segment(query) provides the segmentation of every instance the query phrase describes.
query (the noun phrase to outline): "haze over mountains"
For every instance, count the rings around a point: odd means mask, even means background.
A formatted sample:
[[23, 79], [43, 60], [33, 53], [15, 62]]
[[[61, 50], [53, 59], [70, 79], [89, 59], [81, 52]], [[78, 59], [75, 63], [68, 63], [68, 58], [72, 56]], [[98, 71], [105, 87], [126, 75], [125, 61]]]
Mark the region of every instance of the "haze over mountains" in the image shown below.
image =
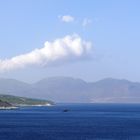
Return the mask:
[[75, 79], [70, 77], [50, 77], [52, 78], [48, 78], [44, 79], [32, 84], [30, 84], [13, 79], [5, 79], [1, 78], [0, 81], [0, 94], [7, 94], [28, 97], [47, 99], [51, 100], [55, 102], [85, 102], [92, 103], [90, 102], [100, 103], [104, 103], [102, 102], [109, 103], [139, 103], [140, 101], [140, 83], [132, 82], [131, 82], [127, 80], [122, 80], [109, 78], [105, 79], [95, 82], [87, 82], [83, 80], [79, 79]]

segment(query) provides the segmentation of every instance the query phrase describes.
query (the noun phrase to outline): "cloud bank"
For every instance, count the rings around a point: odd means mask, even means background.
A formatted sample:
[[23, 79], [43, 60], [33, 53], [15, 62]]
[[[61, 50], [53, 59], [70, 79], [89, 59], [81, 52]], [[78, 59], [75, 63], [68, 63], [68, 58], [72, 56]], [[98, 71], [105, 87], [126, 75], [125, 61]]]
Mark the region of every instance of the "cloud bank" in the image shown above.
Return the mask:
[[57, 61], [61, 61], [77, 59], [81, 58], [83, 56], [87, 55], [90, 50], [92, 46], [91, 42], [86, 41], [82, 39], [79, 35], [73, 34], [75, 35], [68, 35], [62, 38], [59, 38], [55, 40], [52, 42], [46, 41], [43, 48], [37, 49], [34, 50], [28, 53], [19, 55], [11, 58], [12, 59], [7, 59], [1, 60], [0, 58], [0, 72], [3, 72], [16, 69], [23, 68], [29, 66], [36, 65], [43, 66], [47, 66], [51, 63], [57, 63]]
[[73, 22], [74, 21], [74, 17], [73, 17], [69, 15], [66, 15], [62, 16], [58, 16], [60, 20], [61, 18], [61, 21], [69, 23], [67, 22]]

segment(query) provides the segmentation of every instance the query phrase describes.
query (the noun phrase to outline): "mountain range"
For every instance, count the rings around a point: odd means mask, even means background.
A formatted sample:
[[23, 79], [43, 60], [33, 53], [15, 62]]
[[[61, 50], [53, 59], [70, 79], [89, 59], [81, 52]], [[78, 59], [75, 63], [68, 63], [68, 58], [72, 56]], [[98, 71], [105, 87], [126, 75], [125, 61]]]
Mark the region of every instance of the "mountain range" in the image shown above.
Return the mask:
[[79, 79], [68, 77], [52, 77], [44, 79], [43, 79], [35, 83], [30, 84], [20, 81], [13, 79], [6, 79], [0, 78], [0, 94], [6, 94], [18, 96], [30, 97], [43, 99], [47, 99], [51, 100], [55, 102], [74, 102], [81, 103], [79, 102], [86, 103], [139, 103], [140, 101], [140, 83], [136, 82], [132, 82], [127, 80], [122, 79], [118, 79], [108, 78], [95, 82], [87, 82], [81, 79]]

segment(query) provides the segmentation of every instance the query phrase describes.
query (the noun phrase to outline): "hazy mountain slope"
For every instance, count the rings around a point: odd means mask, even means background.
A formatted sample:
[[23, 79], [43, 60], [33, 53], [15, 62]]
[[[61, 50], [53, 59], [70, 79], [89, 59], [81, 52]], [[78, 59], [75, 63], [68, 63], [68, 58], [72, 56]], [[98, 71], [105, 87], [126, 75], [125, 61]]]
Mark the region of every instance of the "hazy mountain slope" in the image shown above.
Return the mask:
[[5, 79], [1, 78], [0, 81], [0, 93], [7, 94], [16, 94], [14, 95], [19, 94], [23, 94], [27, 91], [29, 91], [31, 87], [30, 84], [28, 84], [24, 82], [19, 81], [14, 79]]
[[40, 91], [41, 96], [45, 96], [52, 100], [54, 100], [58, 102], [64, 101], [65, 102], [77, 102], [79, 101], [84, 102], [88, 102], [89, 99], [86, 96], [87, 83], [84, 81], [80, 79], [76, 79], [68, 77], [54, 77], [50, 78], [44, 79], [34, 84], [34, 87]]
[[95, 83], [91, 83], [91, 86], [90, 90], [91, 94], [91, 98], [92, 102], [140, 102], [140, 83], [135, 83], [125, 80], [121, 80], [109, 78], [108, 79], [104, 79]]
[[31, 84], [23, 82], [18, 80], [12, 79], [8, 79], [0, 78], [0, 94], [17, 95], [15, 96], [35, 97], [39, 98], [38, 93], [39, 93], [37, 89], [35, 90]]
[[0, 79], [0, 93], [3, 94], [10, 94], [14, 95], [30, 97], [47, 99], [52, 100], [58, 102], [140, 102], [140, 83], [136, 83], [125, 80], [121, 80], [109, 78], [94, 82], [89, 83], [82, 80], [69, 77], [54, 77], [50, 78], [47, 78], [39, 81], [33, 84], [29, 84], [19, 81], [12, 79]]

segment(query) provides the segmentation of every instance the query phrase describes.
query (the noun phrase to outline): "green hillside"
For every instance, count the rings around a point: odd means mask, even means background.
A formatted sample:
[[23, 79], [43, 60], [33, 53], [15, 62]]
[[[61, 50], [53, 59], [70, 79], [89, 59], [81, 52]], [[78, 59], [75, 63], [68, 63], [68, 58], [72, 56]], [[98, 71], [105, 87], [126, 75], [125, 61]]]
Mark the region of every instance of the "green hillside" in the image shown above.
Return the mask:
[[25, 97], [21, 97], [9, 95], [2, 95], [1, 93], [0, 98], [0, 100], [4, 102], [7, 102], [13, 105], [13, 106], [17, 105], [15, 106], [28, 105], [51, 105], [55, 104], [51, 101], [38, 99], [27, 98]]

